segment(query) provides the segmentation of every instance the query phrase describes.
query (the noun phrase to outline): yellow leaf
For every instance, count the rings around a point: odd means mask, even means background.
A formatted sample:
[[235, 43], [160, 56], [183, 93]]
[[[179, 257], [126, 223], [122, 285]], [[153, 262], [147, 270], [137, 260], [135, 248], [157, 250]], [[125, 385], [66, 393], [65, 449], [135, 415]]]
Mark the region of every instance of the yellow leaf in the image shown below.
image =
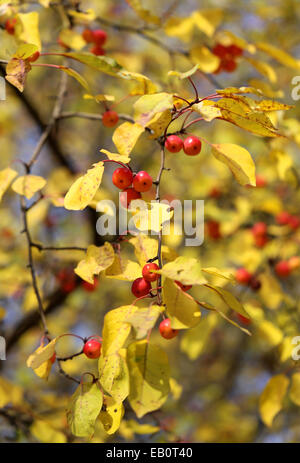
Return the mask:
[[123, 420], [120, 427], [119, 431], [122, 436], [123, 437], [128, 440], [132, 440], [134, 438], [134, 434], [141, 434], [139, 435], [148, 434], [152, 434], [157, 432], [161, 430], [159, 426], [155, 426], [148, 424], [141, 424], [137, 422], [134, 420]]
[[32, 44], [24, 44], [19, 46], [13, 57], [16, 58], [24, 60], [28, 58], [33, 55], [37, 50], [38, 52], [38, 48], [36, 45]]
[[221, 110], [220, 109], [215, 107], [213, 102], [206, 100], [205, 100], [201, 102], [193, 105], [191, 109], [195, 111], [201, 115], [205, 121], [209, 122], [214, 119], [222, 116]]
[[85, 47], [86, 43], [81, 34], [78, 33], [73, 30], [69, 29], [62, 29], [59, 35], [59, 40], [70, 48], [78, 51]]
[[92, 168], [88, 170], [86, 174], [78, 178], [73, 184], [70, 188], [65, 197], [64, 202], [64, 207], [69, 210], [83, 210], [91, 202], [95, 195], [101, 183], [102, 177], [104, 171], [104, 167], [103, 162], [99, 162], [94, 164]]
[[250, 318], [248, 313], [245, 310], [243, 306], [236, 298], [233, 294], [226, 290], [209, 284], [204, 285], [209, 289], [213, 291], [218, 294], [218, 295], [227, 306], [228, 307], [238, 313], [244, 316], [245, 317]]
[[129, 374], [127, 365], [126, 360], [126, 349], [121, 349], [116, 353], [110, 354], [106, 356], [101, 355], [99, 359], [99, 376], [101, 385], [108, 394], [113, 398], [116, 403], [121, 403], [125, 400], [129, 393]]
[[161, 270], [159, 270], [155, 273], [159, 273], [170, 279], [178, 281], [185, 285], [201, 285], [207, 282], [206, 278], [203, 276], [201, 266], [197, 259], [181, 256], [174, 260], [164, 265]]
[[161, 306], [153, 305], [146, 308], [140, 308], [134, 313], [125, 318], [124, 322], [128, 323], [132, 326], [134, 331], [135, 339], [139, 340], [147, 336], [148, 331], [153, 328], [160, 314], [163, 310]]
[[161, 229], [168, 225], [173, 215], [173, 210], [171, 210], [169, 205], [167, 204], [157, 202], [153, 202], [150, 204], [145, 203], [143, 200], [134, 200], [130, 202], [129, 211], [133, 214], [132, 221], [134, 226], [139, 230], [143, 232], [150, 231], [154, 232], [159, 233]]
[[160, 23], [160, 19], [157, 16], [153, 15], [150, 11], [144, 8], [143, 8], [142, 4], [140, 0], [126, 0], [126, 1], [140, 18], [146, 22], [157, 25], [157, 27]]
[[157, 256], [158, 249], [158, 245], [157, 240], [146, 235], [140, 234], [133, 238], [129, 239], [129, 243], [133, 245], [135, 250], [135, 254], [139, 262], [142, 267], [146, 264], [148, 260], [153, 258]]
[[6, 74], [5, 79], [14, 86], [21, 92], [23, 92], [26, 81], [27, 74], [31, 68], [30, 64], [26, 61], [16, 58], [12, 58], [9, 62], [6, 67]]
[[130, 375], [130, 393], [128, 399], [131, 406], [139, 419], [147, 413], [156, 410], [161, 407], [166, 400], [169, 392], [169, 367], [167, 355], [160, 347], [150, 344], [145, 340], [130, 344], [127, 356]]
[[115, 100], [115, 97], [112, 95], [103, 94], [99, 94], [95, 95], [86, 94], [82, 96], [84, 97], [83, 98], [87, 100], [91, 100], [92, 99], [98, 102], [108, 101], [110, 102]]
[[114, 434], [119, 428], [125, 411], [122, 403], [116, 403], [112, 397], [105, 397], [105, 411], [101, 411], [99, 415], [100, 420], [106, 433], [110, 435]]
[[29, 13], [23, 13], [25, 14], [19, 13], [17, 16], [17, 22], [15, 28], [15, 35], [18, 40], [31, 44], [37, 45], [39, 51], [41, 48], [41, 43], [39, 31], [39, 14], [36, 12], [31, 12]]
[[14, 170], [8, 167], [0, 171], [0, 201], [1, 201], [4, 194], [8, 188], [13, 179], [17, 176], [17, 172]]
[[268, 78], [268, 80], [272, 83], [276, 83], [277, 81], [277, 77], [276, 73], [272, 67], [269, 64], [262, 61], [256, 60], [252, 58], [247, 57], [246, 60], [260, 73], [264, 76]]
[[4, 408], [7, 404], [11, 403], [14, 405], [21, 405], [23, 402], [23, 394], [22, 390], [20, 386], [15, 385], [4, 378], [0, 376], [0, 408]]
[[216, 313], [209, 313], [206, 317], [202, 318], [197, 326], [189, 330], [185, 331], [181, 338], [180, 347], [183, 352], [188, 356], [190, 360], [194, 360], [198, 358], [209, 342], [210, 336], [218, 321], [218, 317]]
[[169, 385], [170, 383], [170, 391], [174, 399], [177, 400], [181, 397], [182, 392], [183, 388], [174, 378], [170, 378]]
[[264, 136], [273, 137], [277, 137], [281, 136], [277, 133], [275, 128], [266, 114], [253, 111], [248, 107], [240, 101], [236, 101], [236, 99], [232, 98], [223, 98], [214, 104], [214, 106], [220, 109], [222, 114], [222, 118], [227, 121], [241, 128], [257, 135]]
[[58, 444], [67, 442], [67, 438], [66, 435], [52, 427], [49, 423], [38, 419], [34, 421], [30, 427], [30, 431], [33, 436], [38, 440], [43, 443], [56, 443]]
[[220, 161], [227, 165], [232, 172], [238, 182], [242, 185], [251, 184], [249, 185], [256, 186], [255, 166], [254, 162], [249, 152], [244, 148], [240, 146], [233, 144], [228, 143], [224, 144], [212, 144], [212, 154]]
[[55, 347], [57, 340], [57, 338], [55, 338], [45, 346], [40, 346], [34, 353], [29, 356], [26, 363], [28, 367], [34, 369], [34, 370], [38, 368], [45, 362], [51, 358], [55, 352]]
[[162, 113], [168, 109], [172, 109], [173, 105], [173, 95], [168, 93], [163, 92], [149, 95], [144, 95], [137, 100], [133, 105], [134, 109], [134, 117], [136, 122], [144, 127], [148, 126], [148, 124], [152, 122], [153, 117], [158, 113]]
[[260, 274], [259, 278], [261, 282], [261, 288], [259, 292], [262, 300], [266, 307], [270, 309], [277, 309], [282, 301], [284, 297], [281, 287], [277, 279], [269, 273], [265, 272]]
[[181, 78], [179, 79], [184, 79], [189, 77], [193, 75], [199, 68], [198, 64], [196, 64], [193, 68], [185, 72], [181, 72], [173, 70], [170, 70], [168, 73], [169, 76], [175, 76]]
[[283, 338], [283, 334], [281, 330], [271, 322], [267, 320], [260, 321], [257, 327], [257, 335], [272, 348], [278, 345], [282, 342]]
[[220, 63], [220, 58], [212, 53], [207, 47], [202, 45], [203, 46], [198, 46], [190, 50], [190, 55], [192, 62], [196, 63], [198, 66], [199, 70], [200, 70], [206, 73], [212, 73], [219, 67]]
[[150, 136], [151, 139], [157, 138], [163, 134], [166, 128], [169, 124], [172, 118], [171, 111], [168, 109], [163, 112], [155, 114], [155, 115], [147, 125], [147, 127], [153, 132]]
[[210, 275], [216, 276], [220, 278], [223, 278], [230, 281], [234, 284], [236, 281], [235, 276], [229, 271], [225, 270], [221, 270], [214, 267], [209, 267], [205, 268], [202, 268], [202, 272], [204, 272]]
[[300, 373], [298, 372], [297, 372], [293, 374], [291, 378], [291, 386], [289, 395], [292, 402], [298, 406], [300, 406]]
[[199, 306], [193, 298], [188, 294], [180, 289], [180, 287], [168, 278], [163, 279], [163, 301], [166, 306], [167, 314], [171, 321], [171, 327], [174, 329], [183, 329], [190, 328], [197, 325], [200, 321], [201, 314]]
[[[53, 364], [51, 360], [49, 359], [48, 359], [39, 366], [38, 368], [34, 369], [35, 374], [42, 379], [46, 380], [47, 382], [50, 372], [51, 372], [52, 364]], [[36, 353], [37, 353], [44, 348], [40, 346], [36, 351]]]
[[103, 401], [103, 396], [98, 383], [84, 383], [80, 384], [72, 396], [67, 409], [67, 418], [69, 427], [74, 435], [80, 437], [92, 437], [94, 430], [96, 420], [101, 410]]
[[72, 16], [76, 23], [82, 24], [83, 23], [88, 23], [92, 21], [96, 18], [96, 14], [94, 10], [90, 8], [91, 9], [87, 9], [84, 11], [80, 11], [68, 9], [68, 15]]
[[256, 44], [256, 47], [270, 56], [277, 61], [285, 66], [289, 67], [293, 69], [300, 69], [300, 60], [298, 60], [279, 48], [264, 42], [260, 42]]
[[112, 246], [109, 242], [105, 242], [104, 246], [98, 247], [94, 245], [90, 245], [87, 250], [86, 257], [81, 261], [78, 264], [74, 271], [81, 278], [86, 281], [92, 284], [94, 283], [94, 275], [99, 275], [100, 272], [110, 267], [114, 261], [115, 257], [114, 251]]
[[24, 195], [27, 199], [31, 199], [37, 191], [41, 190], [46, 184], [46, 180], [42, 177], [33, 175], [25, 175], [27, 176], [22, 176], [17, 178], [12, 185], [12, 189], [17, 193], [21, 195]]
[[281, 374], [275, 376], [270, 379], [260, 397], [259, 408], [261, 417], [266, 426], [271, 427], [275, 416], [279, 413], [282, 408], [282, 404], [289, 384], [289, 379], [285, 376]]
[[128, 157], [135, 145], [140, 135], [144, 132], [144, 128], [138, 123], [125, 122], [117, 127], [114, 132], [112, 139], [120, 154]]
[[123, 78], [126, 79], [135, 81], [137, 84], [130, 92], [131, 95], [137, 95], [152, 94], [156, 92], [157, 92], [157, 85], [152, 82], [148, 77], [138, 73], [132, 72], [125, 70], [121, 70], [118, 75]]
[[133, 261], [125, 259], [121, 256], [115, 255], [115, 259], [113, 263], [110, 267], [106, 269], [105, 274], [106, 277], [120, 280], [129, 281], [133, 281], [137, 278], [139, 278], [142, 272], [141, 266], [137, 263]]
[[103, 340], [102, 347], [102, 354], [104, 357], [112, 354], [116, 354], [124, 345], [130, 333], [131, 329], [131, 325], [125, 321], [129, 317], [135, 313], [139, 309], [135, 306], [131, 305], [126, 305], [110, 311], [105, 315], [104, 319], [104, 323], [102, 335]]
[[131, 160], [129, 156], [127, 155], [117, 153], [113, 153], [105, 149], [101, 149], [100, 152], [104, 153], [108, 158], [108, 159], [112, 160], [126, 164], [128, 164], [130, 161]]

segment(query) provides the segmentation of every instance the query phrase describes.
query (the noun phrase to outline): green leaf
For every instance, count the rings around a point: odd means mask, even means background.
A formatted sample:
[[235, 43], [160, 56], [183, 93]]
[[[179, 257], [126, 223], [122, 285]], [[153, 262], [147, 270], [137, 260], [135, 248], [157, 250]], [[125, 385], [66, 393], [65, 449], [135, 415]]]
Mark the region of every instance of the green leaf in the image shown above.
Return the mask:
[[130, 344], [127, 357], [130, 375], [130, 387], [129, 402], [136, 414], [138, 418], [142, 418], [145, 414], [160, 408], [166, 400], [169, 393], [169, 367], [167, 355], [160, 347], [150, 344], [145, 340]]
[[80, 62], [92, 68], [112, 76], [118, 76], [118, 72], [122, 69], [122, 66], [117, 63], [114, 59], [106, 56], [96, 56], [90, 53], [86, 52], [67, 52], [62, 54], [62, 55]]
[[92, 437], [94, 432], [95, 422], [101, 410], [103, 401], [103, 396], [98, 383], [87, 383], [83, 384], [80, 384], [75, 392], [72, 396], [67, 409], [67, 420], [71, 430], [74, 435], [80, 437]]
[[84, 77], [79, 74], [78, 72], [71, 68], [64, 66], [59, 66], [59, 68], [70, 76], [76, 79], [82, 87], [83, 87], [87, 90], [89, 90], [89, 86], [87, 82]]

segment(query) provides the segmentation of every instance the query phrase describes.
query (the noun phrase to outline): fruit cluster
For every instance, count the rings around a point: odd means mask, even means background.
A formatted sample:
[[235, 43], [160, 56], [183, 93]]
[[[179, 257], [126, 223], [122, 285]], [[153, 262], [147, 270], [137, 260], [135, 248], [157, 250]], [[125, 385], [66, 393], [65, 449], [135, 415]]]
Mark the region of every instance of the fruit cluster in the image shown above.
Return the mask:
[[15, 26], [17, 22], [17, 19], [15, 18], [8, 18], [5, 23], [5, 29], [8, 34], [13, 35], [14, 35], [15, 31]]
[[132, 171], [129, 167], [120, 167], [115, 170], [112, 177], [112, 181], [114, 185], [118, 188], [122, 190], [120, 197], [120, 202], [124, 208], [128, 208], [132, 200], [141, 199], [141, 193], [149, 191], [151, 189], [153, 182], [152, 177], [145, 171], [140, 171], [134, 175]]
[[166, 138], [165, 143], [165, 147], [169, 152], [173, 153], [177, 153], [183, 149], [185, 153], [190, 156], [196, 155], [200, 153], [202, 144], [199, 138], [193, 135], [189, 136], [183, 141], [179, 136], [175, 135], [171, 135]]
[[261, 288], [261, 283], [254, 274], [250, 273], [249, 271], [242, 267], [242, 268], [237, 269], [235, 276], [237, 282], [243, 285], [251, 287], [252, 290], [257, 291]]
[[103, 47], [107, 39], [107, 35], [105, 31], [101, 29], [92, 30], [87, 28], [82, 32], [82, 36], [86, 43], [90, 44], [94, 44], [93, 45], [90, 50], [90, 52], [97, 56], [105, 55], [105, 51]]
[[296, 256], [294, 256], [286, 260], [280, 260], [280, 261], [276, 263], [274, 269], [279, 278], [285, 278], [289, 276], [291, 272], [299, 268], [300, 266], [300, 257]]
[[280, 225], [288, 225], [291, 229], [295, 230], [299, 228], [300, 224], [300, 218], [297, 216], [293, 215], [286, 211], [281, 211], [276, 217], [276, 222]]
[[238, 46], [234, 44], [227, 46], [217, 43], [212, 50], [213, 54], [220, 58], [220, 65], [214, 73], [217, 74], [222, 71], [229, 72], [234, 72], [237, 66], [236, 58], [240, 57], [243, 53], [243, 49]]
[[253, 225], [251, 231], [253, 235], [256, 246], [261, 248], [265, 246], [268, 241], [267, 228], [267, 226], [265, 222], [258, 222]]

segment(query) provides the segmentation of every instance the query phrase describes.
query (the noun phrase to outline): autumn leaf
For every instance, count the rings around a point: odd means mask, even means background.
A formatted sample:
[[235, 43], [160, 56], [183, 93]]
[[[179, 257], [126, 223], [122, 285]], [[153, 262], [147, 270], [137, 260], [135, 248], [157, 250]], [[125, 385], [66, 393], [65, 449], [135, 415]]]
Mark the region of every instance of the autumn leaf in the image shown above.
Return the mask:
[[166, 401], [169, 391], [169, 367], [167, 355], [164, 350], [157, 346], [149, 343], [145, 340], [130, 344], [127, 357], [130, 375], [130, 393], [128, 399], [131, 406], [135, 412], [138, 418], [142, 418], [145, 414], [158, 409]]
[[74, 271], [81, 278], [89, 283], [94, 284], [94, 275], [99, 275], [99, 273], [105, 270], [111, 266], [114, 261], [115, 257], [113, 248], [110, 243], [106, 242], [103, 246], [99, 247], [94, 245], [90, 245], [87, 250], [86, 257], [80, 261]]
[[242, 185], [248, 185], [256, 186], [255, 166], [254, 162], [249, 152], [244, 148], [240, 146], [233, 144], [228, 143], [224, 144], [212, 144], [212, 153], [217, 159], [225, 164], [229, 167], [237, 181]]
[[289, 380], [284, 374], [280, 374], [271, 378], [267, 384], [260, 397], [259, 406], [260, 414], [263, 421], [266, 426], [271, 427], [273, 423], [275, 416], [279, 413], [282, 408], [284, 399], [289, 384]]
[[46, 180], [42, 177], [33, 175], [28, 175], [19, 177], [13, 182], [12, 187], [13, 191], [14, 191], [19, 194], [24, 196], [28, 199], [32, 198], [36, 192], [40, 191], [46, 184]]
[[103, 162], [99, 162], [95, 164], [94, 163], [92, 168], [88, 170], [86, 174], [78, 178], [75, 182], [71, 187], [67, 193], [64, 200], [64, 207], [69, 210], [83, 210], [91, 202], [95, 195], [101, 183], [102, 177], [104, 171], [104, 167]]

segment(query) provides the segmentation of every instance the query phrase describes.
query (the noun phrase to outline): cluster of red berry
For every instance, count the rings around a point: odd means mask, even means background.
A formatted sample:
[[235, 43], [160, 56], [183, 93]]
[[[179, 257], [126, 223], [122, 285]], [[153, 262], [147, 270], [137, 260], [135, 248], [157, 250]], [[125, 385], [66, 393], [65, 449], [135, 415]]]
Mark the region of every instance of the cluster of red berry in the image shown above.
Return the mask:
[[253, 235], [256, 246], [261, 248], [265, 246], [269, 239], [268, 238], [267, 231], [267, 227], [266, 223], [262, 222], [258, 222], [253, 225], [253, 226], [251, 230]]
[[235, 71], [236, 67], [237, 67], [236, 58], [240, 57], [243, 53], [243, 49], [238, 46], [234, 44], [227, 46], [217, 43], [212, 50], [213, 54], [214, 54], [220, 58], [220, 64], [218, 68], [214, 73], [217, 74], [223, 71], [227, 72], [231, 72]]
[[151, 189], [153, 182], [152, 177], [145, 171], [139, 171], [135, 176], [129, 167], [120, 167], [114, 171], [112, 178], [113, 184], [118, 188], [122, 190], [122, 192], [120, 195], [120, 202], [124, 208], [128, 208], [132, 200], [141, 199], [141, 193], [149, 191]]
[[8, 34], [13, 35], [14, 35], [15, 31], [15, 26], [17, 22], [17, 19], [15, 18], [8, 18], [5, 23], [5, 29]]
[[87, 28], [82, 32], [82, 36], [86, 43], [91, 44], [93, 44], [92, 49], [91, 47], [90, 52], [97, 56], [105, 55], [105, 51], [103, 47], [107, 39], [107, 35], [105, 31], [101, 29], [92, 30]]
[[[76, 287], [76, 276], [72, 268], [66, 268], [62, 269], [57, 273], [56, 278], [59, 284], [60, 290], [66, 294], [71, 293]], [[84, 281], [81, 282], [81, 286], [84, 290], [88, 292], [92, 292], [96, 290], [99, 284], [99, 280], [96, 276], [94, 279], [94, 283], [92, 284], [88, 282]]]
[[183, 141], [179, 136], [175, 135], [171, 135], [166, 138], [165, 143], [165, 147], [169, 152], [173, 153], [177, 153], [183, 149], [186, 154], [192, 156], [196, 155], [200, 153], [202, 144], [199, 138], [193, 135], [189, 136]]
[[256, 277], [256, 276], [251, 273], [244, 268], [242, 267], [237, 270], [235, 276], [237, 282], [243, 285], [251, 287], [254, 291], [258, 291], [261, 287], [261, 283]]
[[300, 218], [297, 216], [293, 215], [286, 211], [281, 211], [276, 217], [276, 222], [280, 225], [288, 225], [291, 229], [295, 230], [299, 228], [300, 224]]
[[281, 278], [285, 278], [289, 276], [291, 272], [299, 268], [300, 266], [300, 257], [296, 256], [294, 256], [286, 260], [281, 260], [275, 264], [275, 268], [274, 268], [277, 275]]

